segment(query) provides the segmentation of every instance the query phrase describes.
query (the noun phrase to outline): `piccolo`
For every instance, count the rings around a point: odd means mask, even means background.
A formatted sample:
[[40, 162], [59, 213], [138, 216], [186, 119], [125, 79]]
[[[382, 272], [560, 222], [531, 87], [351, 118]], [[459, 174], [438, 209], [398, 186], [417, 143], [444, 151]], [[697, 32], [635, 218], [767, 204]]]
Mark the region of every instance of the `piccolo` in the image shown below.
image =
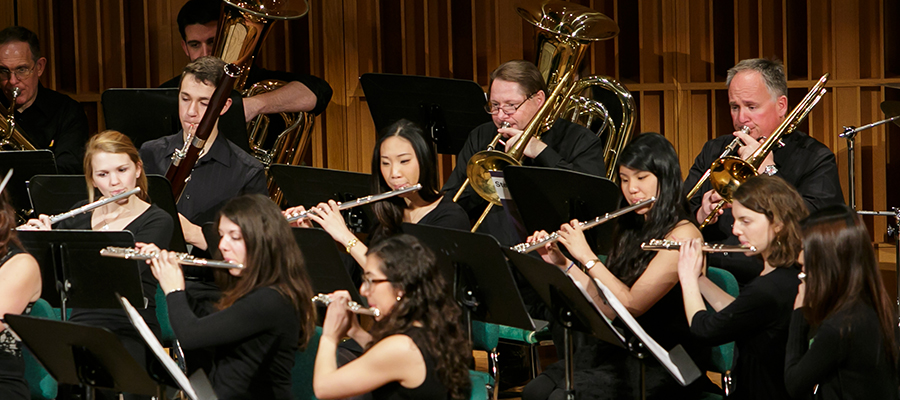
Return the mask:
[[[632, 211], [648, 206], [656, 201], [656, 197], [652, 197], [627, 207], [622, 208], [611, 213], [607, 213], [595, 219], [579, 223], [582, 230], [586, 230], [602, 224]], [[557, 242], [560, 238], [559, 232], [557, 231], [544, 238], [537, 241], [521, 243], [510, 248], [520, 253], [528, 253], [544, 246], [547, 244]]]
[[[187, 253], [176, 253], [177, 262], [182, 265], [206, 267], [242, 269], [244, 265], [222, 260], [211, 260], [195, 257]], [[141, 253], [137, 250], [133, 248], [115, 247], [110, 246], [100, 250], [100, 256], [127, 259], [132, 259], [141, 261], [155, 259], [159, 257], [158, 252], [145, 253]]]
[[[381, 313], [379, 309], [373, 307], [367, 308], [362, 306], [358, 303], [353, 301], [346, 302], [346, 308], [350, 311], [357, 314], [379, 317]], [[329, 296], [325, 294], [320, 293], [312, 298], [313, 302], [326, 306], [330, 305], [334, 300]]]
[[[420, 190], [422, 188], [421, 184], [417, 184], [392, 191], [373, 195], [370, 195], [346, 202], [338, 203], [339, 205], [338, 210], [341, 211], [370, 203], [387, 199], [392, 197], [411, 192]], [[309, 210], [293, 214], [287, 217], [287, 222], [292, 222], [303, 219], [308, 218], [311, 213], [315, 213], [315, 208]]]
[[[734, 252], [739, 253], [756, 252], [757, 250], [755, 246], [743, 245], [736, 245], [714, 244], [703, 243], [701, 249], [702, 252], [709, 253], [723, 253]], [[641, 248], [646, 251], [675, 250], [679, 250], [684, 243], [670, 240], [654, 239], [641, 244]]]
[[[142, 190], [138, 187], [135, 188], [108, 198], [101, 199], [77, 208], [64, 213], [53, 215], [49, 217], [51, 225], [78, 215], [86, 213], [104, 205], [114, 202], [138, 193]], [[16, 228], [19, 229], [23, 228], [26, 225], [22, 225]]]

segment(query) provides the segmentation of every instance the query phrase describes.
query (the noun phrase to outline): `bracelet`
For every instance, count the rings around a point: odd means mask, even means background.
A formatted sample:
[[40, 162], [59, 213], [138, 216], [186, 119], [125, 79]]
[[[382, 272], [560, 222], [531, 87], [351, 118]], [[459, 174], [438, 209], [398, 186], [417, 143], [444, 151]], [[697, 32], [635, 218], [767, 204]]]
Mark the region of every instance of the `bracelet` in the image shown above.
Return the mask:
[[184, 291], [186, 289], [182, 288], [174, 288], [166, 293], [166, 295], [172, 294], [172, 293], [180, 291]]
[[588, 271], [592, 268], [593, 268], [595, 264], [600, 262], [600, 260], [598, 259], [594, 259], [589, 261], [584, 264], [586, 270]]
[[568, 274], [570, 269], [575, 265], [574, 261], [572, 262], [571, 262], [567, 268], [566, 267], [565, 273]]
[[358, 239], [354, 237], [354, 238], [349, 241], [346, 246], [345, 249], [348, 254], [350, 253], [352, 248], [359, 243]]

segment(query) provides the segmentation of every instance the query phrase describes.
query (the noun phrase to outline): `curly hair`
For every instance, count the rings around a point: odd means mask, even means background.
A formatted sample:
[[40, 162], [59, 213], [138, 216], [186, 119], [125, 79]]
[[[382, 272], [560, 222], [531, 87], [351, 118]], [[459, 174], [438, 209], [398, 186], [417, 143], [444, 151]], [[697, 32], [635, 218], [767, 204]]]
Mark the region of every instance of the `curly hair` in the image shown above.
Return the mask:
[[8, 193], [5, 190], [0, 193], [0, 258], [6, 255], [9, 249], [11, 243], [19, 248], [23, 247], [17, 236], [16, 225], [17, 223], [15, 213], [11, 205]]
[[246, 248], [246, 258], [240, 278], [235, 277], [222, 270], [216, 270], [217, 282], [222, 289], [223, 295], [216, 307], [221, 310], [231, 306], [234, 302], [256, 289], [264, 287], [272, 287], [291, 302], [299, 316], [301, 326], [300, 349], [304, 349], [315, 331], [316, 311], [310, 300], [313, 296], [309, 278], [305, 268], [301, 252], [294, 239], [289, 225], [277, 206], [266, 196], [258, 194], [238, 196], [227, 202], [219, 212], [219, 218], [215, 219], [217, 230], [222, 216], [239, 226]]
[[802, 242], [800, 234], [800, 221], [809, 214], [807, 207], [802, 198], [794, 187], [779, 177], [762, 174], [751, 178], [740, 185], [733, 195], [732, 199], [751, 211], [765, 215], [770, 224], [783, 224], [782, 228], [777, 232], [764, 254], [766, 262], [773, 267], [790, 267], [795, 265], [802, 247]]
[[[656, 195], [657, 199], [645, 217], [634, 213], [629, 213], [619, 218], [614, 237], [618, 237], [610, 253], [608, 269], [629, 287], [641, 276], [657, 253], [640, 250], [640, 243], [665, 237], [681, 220], [689, 220], [682, 191], [681, 171], [676, 151], [670, 142], [662, 135], [652, 132], [646, 132], [635, 137], [624, 149], [617, 163], [617, 167], [625, 167], [636, 170], [649, 172], [656, 176], [658, 184]], [[627, 205], [627, 200], [623, 200], [623, 205]]]
[[371, 333], [373, 337], [370, 346], [388, 336], [404, 332], [413, 327], [413, 323], [420, 323], [429, 340], [424, 341], [423, 354], [430, 354], [435, 361], [437, 375], [454, 399], [468, 399], [471, 393], [467, 362], [471, 354], [471, 348], [461, 327], [460, 319], [461, 313], [437, 267], [434, 254], [415, 237], [403, 234], [384, 239], [369, 249], [366, 255], [373, 255], [381, 260], [380, 268], [395, 289], [401, 290], [404, 294], [402, 298], [385, 318], [376, 324]]

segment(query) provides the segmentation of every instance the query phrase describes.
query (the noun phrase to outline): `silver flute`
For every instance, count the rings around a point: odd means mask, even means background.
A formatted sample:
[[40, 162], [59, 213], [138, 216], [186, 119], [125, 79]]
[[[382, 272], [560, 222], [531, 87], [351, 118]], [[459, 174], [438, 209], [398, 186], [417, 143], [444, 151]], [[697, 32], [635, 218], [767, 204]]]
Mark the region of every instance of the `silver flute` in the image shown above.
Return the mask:
[[[367, 308], [362, 306], [358, 303], [353, 301], [348, 301], [345, 306], [348, 310], [354, 313], [363, 315], [367, 315], [377, 317], [381, 315], [381, 313], [379, 309], [373, 307]], [[325, 294], [320, 293], [312, 298], [313, 302], [326, 306], [330, 305], [334, 300], [329, 296]]]
[[[756, 247], [751, 245], [736, 245], [714, 244], [703, 243], [701, 249], [702, 252], [709, 253], [723, 253], [734, 252], [738, 253], [755, 252], [757, 251]], [[684, 243], [670, 240], [657, 239], [653, 239], [648, 242], [642, 243], [641, 248], [646, 251], [675, 250], [679, 250]]]
[[[365, 196], [351, 201], [340, 203], [339, 204], [338, 210], [341, 211], [370, 203], [387, 199], [392, 197], [411, 192], [420, 190], [422, 188], [421, 184], [417, 184], [400, 189], [378, 194]], [[310, 213], [315, 214], [316, 207], [299, 213], [294, 213], [287, 217], [288, 223], [308, 218]]]
[[[182, 265], [234, 269], [242, 269], [244, 265], [236, 263], [222, 260], [211, 260], [195, 257], [187, 253], [176, 253], [177, 262]], [[147, 260], [156, 259], [160, 256], [158, 252], [145, 253], [141, 253], [137, 250], [133, 248], [117, 247], [110, 246], [100, 250], [100, 255], [106, 257], [140, 260]]]
[[[107, 198], [101, 199], [77, 208], [63, 213], [50, 216], [51, 225], [78, 215], [86, 213], [104, 205], [114, 202], [138, 193], [142, 190], [138, 186], [128, 191]], [[24, 225], [17, 227], [17, 229], [24, 227]]]
[[[625, 207], [610, 213], [605, 214], [592, 220], [581, 222], [580, 227], [584, 230], [589, 229], [630, 212], [648, 206], [656, 201], [656, 197], [653, 197], [639, 202], [631, 206]], [[528, 253], [544, 246], [549, 243], [553, 243], [559, 240], [561, 236], [557, 231], [542, 239], [532, 242], [520, 243], [510, 248], [520, 253]]]

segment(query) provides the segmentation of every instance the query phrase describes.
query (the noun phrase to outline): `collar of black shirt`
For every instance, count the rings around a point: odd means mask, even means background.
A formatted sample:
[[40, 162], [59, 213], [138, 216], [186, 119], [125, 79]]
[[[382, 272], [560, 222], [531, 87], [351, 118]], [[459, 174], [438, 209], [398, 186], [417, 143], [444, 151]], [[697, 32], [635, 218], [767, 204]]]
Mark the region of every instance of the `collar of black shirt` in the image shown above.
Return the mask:
[[[224, 165], [225, 167], [229, 167], [234, 156], [231, 148], [225, 137], [221, 135], [217, 135], [216, 139], [210, 148], [208, 154], [198, 160], [197, 164], [202, 164], [214, 161]], [[175, 135], [174, 147], [179, 149], [183, 148], [184, 142], [184, 138], [183, 131], [179, 131], [179, 133]]]

